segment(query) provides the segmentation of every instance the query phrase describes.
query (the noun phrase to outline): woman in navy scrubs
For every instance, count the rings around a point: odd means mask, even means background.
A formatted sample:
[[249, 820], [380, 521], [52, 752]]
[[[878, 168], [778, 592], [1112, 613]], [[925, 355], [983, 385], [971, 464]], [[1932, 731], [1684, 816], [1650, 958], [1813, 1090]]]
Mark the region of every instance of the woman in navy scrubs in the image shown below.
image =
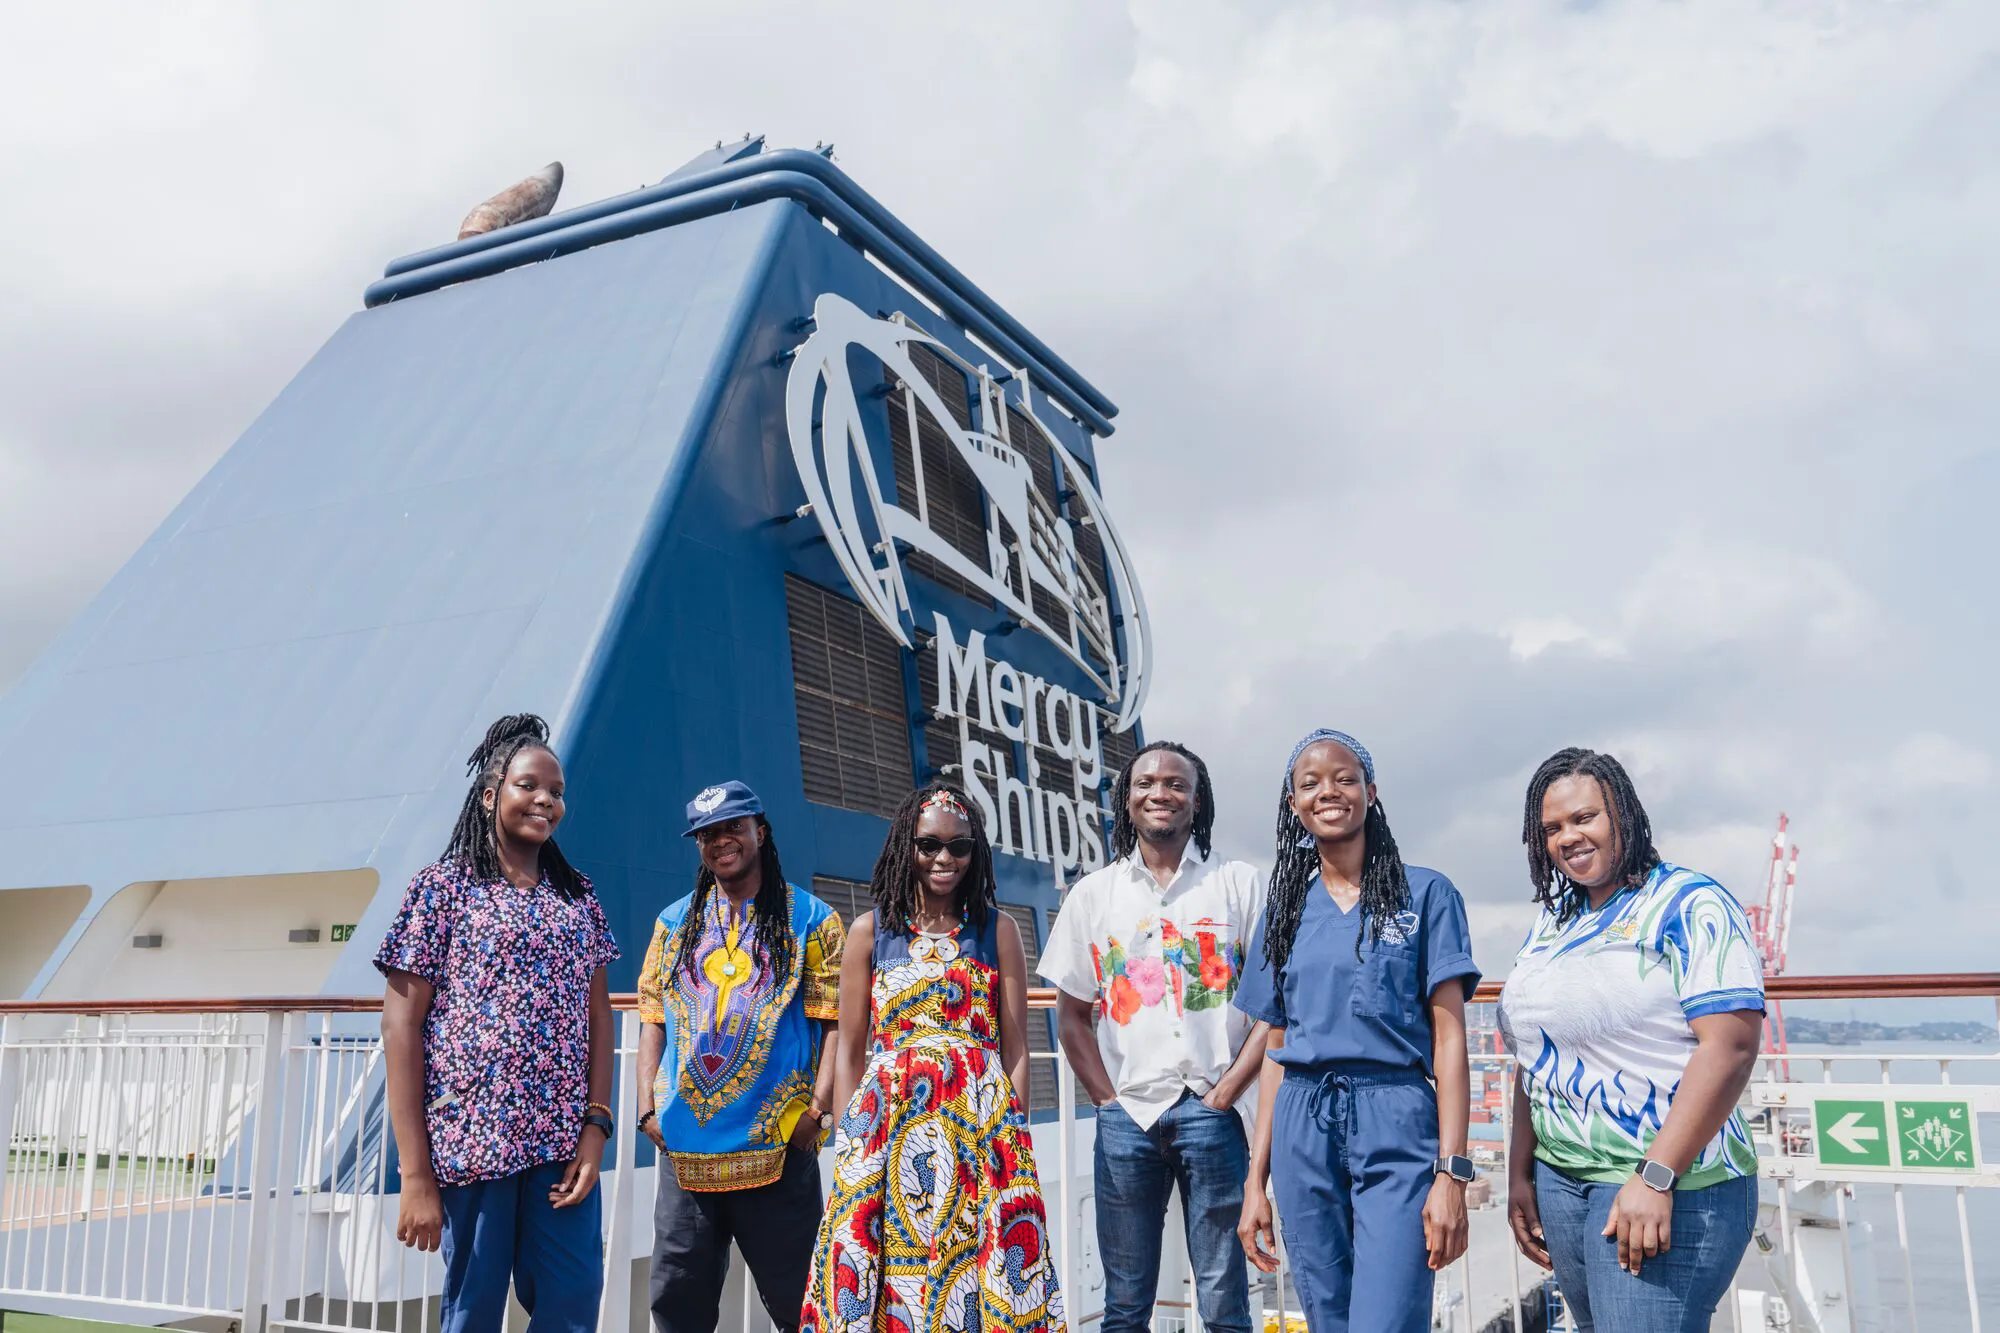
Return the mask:
[[1467, 1228], [1464, 1188], [1474, 1174], [1466, 1157], [1468, 1068], [1462, 1008], [1477, 982], [1463, 901], [1451, 882], [1436, 871], [1403, 865], [1376, 794], [1372, 757], [1345, 733], [1320, 729], [1299, 742], [1288, 765], [1278, 817], [1276, 860], [1263, 922], [1251, 947], [1252, 964], [1234, 1000], [1237, 1008], [1274, 1028], [1260, 1084], [1257, 1125], [1239, 1235], [1250, 1261], [1266, 1273], [1277, 1269], [1266, 1181], [1272, 1181], [1288, 1254], [1311, 1333], [1426, 1333], [1431, 1323], [1433, 1274], [1465, 1252]]

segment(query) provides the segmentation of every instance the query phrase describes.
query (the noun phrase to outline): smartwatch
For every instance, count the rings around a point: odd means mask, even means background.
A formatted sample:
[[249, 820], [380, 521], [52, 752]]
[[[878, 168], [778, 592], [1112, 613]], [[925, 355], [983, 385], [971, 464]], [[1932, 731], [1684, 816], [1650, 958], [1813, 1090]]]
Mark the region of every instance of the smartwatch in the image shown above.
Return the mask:
[[1443, 1174], [1462, 1183], [1469, 1183], [1476, 1179], [1477, 1173], [1473, 1162], [1466, 1156], [1454, 1154], [1440, 1157], [1434, 1161], [1433, 1168], [1434, 1174]]
[[582, 1122], [584, 1126], [594, 1126], [600, 1129], [607, 1141], [615, 1138], [615, 1126], [613, 1121], [607, 1116], [593, 1112], [585, 1115]]
[[1660, 1194], [1670, 1194], [1676, 1186], [1678, 1174], [1665, 1164], [1649, 1160], [1642, 1160], [1636, 1172], [1640, 1180], [1649, 1188]]

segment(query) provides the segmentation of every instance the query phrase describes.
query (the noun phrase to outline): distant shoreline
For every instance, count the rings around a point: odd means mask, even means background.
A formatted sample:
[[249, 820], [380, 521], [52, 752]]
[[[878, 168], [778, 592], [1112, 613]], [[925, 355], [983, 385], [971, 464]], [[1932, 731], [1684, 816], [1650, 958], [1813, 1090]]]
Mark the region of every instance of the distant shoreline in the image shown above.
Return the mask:
[[1882, 1043], [1963, 1044], [1993, 1047], [2000, 1046], [2000, 1033], [1993, 1024], [1967, 1021], [1934, 1021], [1903, 1025], [1894, 1025], [1862, 1021], [1833, 1022], [1804, 1018], [1788, 1018], [1784, 1026], [1789, 1044], [1842, 1047], [1852, 1047]]

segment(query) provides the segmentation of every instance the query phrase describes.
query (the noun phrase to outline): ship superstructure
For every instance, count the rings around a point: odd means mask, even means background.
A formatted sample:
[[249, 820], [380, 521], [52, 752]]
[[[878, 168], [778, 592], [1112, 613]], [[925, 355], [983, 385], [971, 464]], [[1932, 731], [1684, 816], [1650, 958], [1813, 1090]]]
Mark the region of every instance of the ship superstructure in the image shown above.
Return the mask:
[[530, 709], [550, 717], [573, 782], [563, 845], [595, 881], [626, 952], [613, 988], [629, 986], [653, 915], [692, 884], [677, 813], [691, 792], [727, 776], [749, 780], [768, 800], [788, 871], [854, 912], [899, 794], [940, 771], [971, 788], [1001, 849], [1001, 891], [1031, 947], [1044, 935], [1063, 878], [1103, 862], [1107, 778], [1133, 746], [1150, 651], [1139, 583], [1104, 502], [1096, 457], [1115, 405], [817, 151], [769, 151], [754, 137], [707, 152], [649, 189], [515, 225], [396, 261], [346, 322], [0, 704], [0, 735], [35, 781], [0, 814], [0, 990], [6, 997], [95, 999], [370, 991], [380, 985], [367, 962], [410, 875], [437, 854], [464, 790], [463, 758], [492, 716]]

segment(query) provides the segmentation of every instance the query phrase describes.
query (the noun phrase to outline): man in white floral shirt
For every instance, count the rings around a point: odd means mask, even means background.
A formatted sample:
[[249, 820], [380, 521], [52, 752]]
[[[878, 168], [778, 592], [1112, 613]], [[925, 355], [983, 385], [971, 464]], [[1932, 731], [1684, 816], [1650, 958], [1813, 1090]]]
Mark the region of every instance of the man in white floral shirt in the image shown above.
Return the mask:
[[1103, 1333], [1137, 1333], [1151, 1327], [1167, 1202], [1173, 1187], [1180, 1189], [1201, 1320], [1214, 1333], [1249, 1333], [1247, 1266], [1236, 1235], [1247, 1168], [1253, 1092], [1269, 1030], [1230, 1005], [1264, 898], [1259, 876], [1248, 864], [1210, 858], [1215, 803], [1205, 764], [1174, 742], [1153, 742], [1139, 751], [1114, 785], [1114, 861], [1072, 887], [1040, 958], [1040, 971], [1059, 991], [1059, 1029], [1066, 1057], [1098, 1111], [1095, 1156], [1096, 1221], [1106, 1288]]

